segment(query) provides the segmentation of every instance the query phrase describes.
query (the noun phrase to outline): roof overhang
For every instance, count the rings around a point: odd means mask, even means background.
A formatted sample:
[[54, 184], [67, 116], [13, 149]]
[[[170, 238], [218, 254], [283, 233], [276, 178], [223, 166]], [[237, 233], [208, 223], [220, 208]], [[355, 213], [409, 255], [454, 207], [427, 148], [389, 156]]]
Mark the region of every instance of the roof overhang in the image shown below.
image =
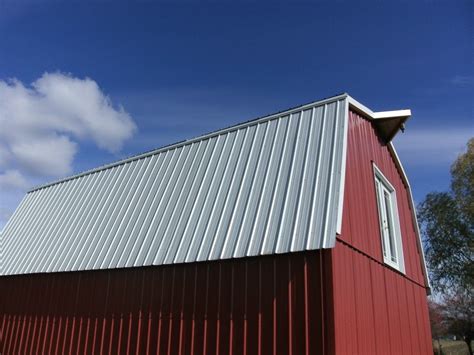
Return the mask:
[[388, 111], [374, 112], [348, 95], [349, 106], [355, 111], [363, 115], [372, 121], [380, 137], [386, 144], [390, 142], [400, 130], [404, 131], [404, 125], [411, 115], [411, 110], [407, 109]]

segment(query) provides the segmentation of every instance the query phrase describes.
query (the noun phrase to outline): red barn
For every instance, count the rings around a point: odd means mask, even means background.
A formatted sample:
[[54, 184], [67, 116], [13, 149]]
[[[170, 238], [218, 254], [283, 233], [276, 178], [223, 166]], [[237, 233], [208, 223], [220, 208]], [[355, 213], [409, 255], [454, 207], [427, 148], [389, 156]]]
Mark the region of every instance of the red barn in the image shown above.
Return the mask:
[[217, 131], [57, 181], [29, 191], [5, 227], [1, 235], [0, 304], [0, 354], [132, 354], [432, 354], [426, 295], [429, 286], [409, 183], [391, 141], [411, 114], [409, 110], [374, 112], [344, 94]]

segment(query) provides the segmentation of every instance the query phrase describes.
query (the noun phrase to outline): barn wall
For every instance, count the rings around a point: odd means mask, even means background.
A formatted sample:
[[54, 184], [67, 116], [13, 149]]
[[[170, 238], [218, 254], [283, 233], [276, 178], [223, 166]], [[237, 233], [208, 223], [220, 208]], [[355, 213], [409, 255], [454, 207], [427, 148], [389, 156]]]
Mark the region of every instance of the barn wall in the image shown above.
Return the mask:
[[322, 286], [329, 270], [324, 264], [330, 265], [326, 250], [272, 256], [168, 266], [0, 277], [0, 354], [20, 354], [79, 354], [90, 353], [123, 354], [155, 353], [164, 354], [308, 354], [323, 353], [330, 345], [323, 335], [331, 331], [325, 325], [330, 314], [324, 311], [328, 288]]
[[334, 331], [336, 342], [335, 354], [394, 354], [433, 354], [431, 342], [431, 335], [425, 289], [414, 282], [402, 276], [394, 270], [385, 266], [372, 258], [357, 251], [339, 239], [332, 251], [333, 264], [334, 320]]
[[354, 112], [349, 113], [349, 122], [347, 159], [343, 217], [342, 229], [340, 238], [351, 246], [377, 260], [383, 263], [383, 258], [378, 216], [373, 169], [372, 164], [373, 161], [395, 188], [399, 213], [404, 258], [405, 262], [406, 276], [420, 285], [424, 285], [423, 268], [420, 260], [420, 251], [417, 244], [417, 237], [412, 217], [412, 212], [407, 189], [389, 151], [387, 146], [380, 143], [374, 128], [370, 122]]
[[[334, 320], [335, 354], [432, 354], [430, 330], [425, 286], [411, 211], [406, 188], [387, 147], [380, 143], [370, 122], [350, 111], [346, 175], [342, 232], [338, 237], [335, 248], [331, 250], [334, 300], [333, 308]], [[383, 259], [373, 172], [372, 160], [396, 188], [406, 273], [405, 275], [385, 265]]]

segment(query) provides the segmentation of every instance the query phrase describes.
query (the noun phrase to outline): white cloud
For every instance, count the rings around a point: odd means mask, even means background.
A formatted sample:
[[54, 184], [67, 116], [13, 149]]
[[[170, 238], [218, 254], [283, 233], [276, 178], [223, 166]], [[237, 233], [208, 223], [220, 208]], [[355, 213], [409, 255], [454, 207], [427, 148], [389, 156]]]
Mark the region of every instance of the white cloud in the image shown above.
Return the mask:
[[46, 176], [63, 176], [71, 172], [71, 167], [74, 156], [77, 150], [77, 144], [64, 135], [51, 135], [44, 137], [37, 137], [36, 140], [19, 142], [12, 146], [11, 150], [18, 164], [24, 167], [27, 171]]
[[0, 174], [0, 191], [5, 189], [14, 190], [19, 189], [23, 189], [27, 188], [28, 184], [27, 180], [25, 179], [19, 171], [15, 170], [8, 170], [3, 173]]
[[120, 150], [125, 140], [131, 137], [137, 128], [130, 116], [121, 106], [114, 107], [109, 99], [101, 90], [96, 82], [89, 78], [81, 79], [60, 73], [46, 73], [28, 86], [15, 79], [5, 81], [0, 79], [0, 174], [8, 169], [16, 169], [21, 175], [58, 177], [71, 173], [73, 160], [78, 148], [78, 143], [82, 141], [92, 141], [100, 148], [110, 152], [116, 152]]
[[470, 138], [474, 136], [474, 126], [467, 126], [465, 127], [457, 127], [453, 128], [445, 127], [438, 127], [422, 129], [419, 128], [413, 129], [408, 128], [405, 133], [399, 133], [395, 139], [395, 146], [397, 150], [401, 155], [402, 161], [420, 166], [429, 166], [451, 164], [459, 154], [465, 151], [467, 142]]

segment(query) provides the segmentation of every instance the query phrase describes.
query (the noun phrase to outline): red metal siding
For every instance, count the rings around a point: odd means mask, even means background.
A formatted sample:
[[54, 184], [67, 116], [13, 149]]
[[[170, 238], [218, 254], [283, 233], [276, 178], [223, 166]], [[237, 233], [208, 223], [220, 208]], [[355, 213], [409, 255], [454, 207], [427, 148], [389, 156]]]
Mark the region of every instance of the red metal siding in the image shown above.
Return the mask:
[[425, 289], [391, 269], [366, 255], [357, 251], [339, 239], [332, 251], [333, 268], [334, 318], [335, 354], [432, 354], [431, 339]]
[[[355, 113], [349, 112], [349, 130], [342, 233], [331, 252], [334, 301], [333, 307], [334, 319], [335, 354], [432, 354], [427, 302], [421, 265], [407, 191], [405, 186], [387, 147], [381, 144], [371, 123]], [[376, 201], [372, 162], [374, 162], [396, 189], [406, 270], [406, 276], [383, 264], [382, 250]]]
[[329, 337], [331, 330], [325, 326], [324, 319], [330, 316], [324, 310], [330, 290], [323, 286], [330, 270], [330, 261], [327, 250], [262, 257], [159, 267], [1, 277], [0, 282], [0, 354], [89, 354], [93, 353], [118, 354], [316, 354], [327, 352], [331, 344]]
[[358, 250], [382, 262], [383, 258], [378, 218], [372, 162], [374, 162], [395, 188], [399, 213], [406, 273], [406, 276], [419, 284], [424, 286], [424, 281], [414, 224], [413, 224], [411, 207], [408, 197], [407, 188], [404, 184], [400, 174], [386, 145], [381, 144], [371, 123], [354, 112], [350, 112], [349, 117], [348, 144], [343, 218], [341, 239]]

